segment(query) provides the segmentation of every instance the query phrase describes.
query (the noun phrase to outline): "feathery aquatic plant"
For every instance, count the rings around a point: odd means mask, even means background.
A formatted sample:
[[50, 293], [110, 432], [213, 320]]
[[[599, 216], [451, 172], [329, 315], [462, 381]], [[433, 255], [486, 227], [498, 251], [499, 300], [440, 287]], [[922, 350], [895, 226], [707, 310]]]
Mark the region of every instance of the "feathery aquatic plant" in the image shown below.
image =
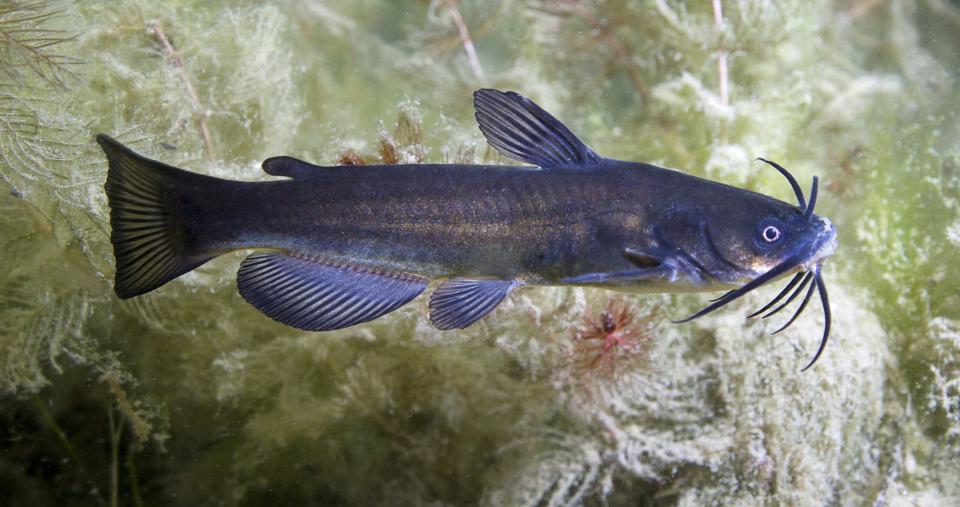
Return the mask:
[[[17, 476], [30, 490], [2, 488], [0, 503], [14, 503], [35, 493], [54, 503], [73, 489], [102, 492], [88, 504], [124, 497], [154, 504], [175, 492], [181, 503], [219, 497], [229, 503], [382, 503], [509, 504], [632, 503], [639, 497], [686, 504], [935, 502], [958, 495], [956, 386], [960, 373], [960, 347], [957, 343], [957, 116], [957, 8], [946, 2], [821, 2], [722, 1], [722, 24], [711, 2], [624, 1], [388, 3], [369, 0], [306, 1], [276, 5], [64, 1], [45, 4], [43, 25], [68, 41], [47, 46], [65, 71], [19, 65], [0, 88], [0, 170], [10, 195], [0, 199], [3, 287], [0, 377], [18, 395], [4, 400], [5, 420], [38, 421], [33, 429], [10, 424], [19, 439], [4, 439], [0, 468], [26, 471], [37, 455], [68, 462], [41, 477]], [[744, 324], [741, 314], [712, 315], [689, 327], [663, 325], [646, 347], [643, 368], [626, 368], [616, 382], [598, 381], [591, 397], [578, 395], [568, 376], [568, 342], [588, 310], [605, 305], [603, 292], [561, 289], [517, 292], [483, 323], [451, 336], [428, 327], [421, 301], [384, 320], [322, 336], [280, 328], [232, 296], [236, 259], [224, 258], [140, 301], [115, 301], [102, 186], [104, 162], [89, 138], [94, 130], [118, 135], [152, 157], [218, 176], [257, 180], [260, 159], [280, 153], [329, 164], [346, 145], [368, 160], [466, 161], [484, 153], [468, 99], [479, 81], [451, 6], [455, 5], [482, 72], [482, 85], [521, 90], [570, 123], [599, 153], [671, 166], [787, 198], [786, 190], [753, 156], [789, 161], [801, 179], [815, 171], [826, 175], [819, 206], [829, 207], [841, 232], [841, 252], [830, 263], [836, 346], [804, 375], [797, 372], [819, 324], [810, 321], [770, 339], [766, 322]], [[656, 299], [628, 296], [678, 318], [702, 300], [694, 297]], [[394, 111], [410, 97], [420, 102], [403, 133], [393, 129]], [[164, 443], [141, 445], [134, 426]], [[726, 94], [721, 90], [720, 55], [727, 63]], [[380, 137], [369, 135], [379, 119], [388, 126]], [[3, 19], [22, 17], [14, 1]], [[764, 302], [759, 295], [745, 298], [744, 307]]]

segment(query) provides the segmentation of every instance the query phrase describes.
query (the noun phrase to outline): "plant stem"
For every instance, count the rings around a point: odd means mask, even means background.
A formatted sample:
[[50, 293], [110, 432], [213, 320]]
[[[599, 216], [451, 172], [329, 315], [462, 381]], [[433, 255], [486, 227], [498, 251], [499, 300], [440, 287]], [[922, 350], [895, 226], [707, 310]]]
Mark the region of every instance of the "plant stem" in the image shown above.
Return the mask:
[[[720, 94], [721, 101], [724, 106], [729, 105], [728, 72], [727, 52], [724, 48], [718, 51], [718, 70]], [[715, 24], [721, 32], [724, 28], [724, 23], [722, 5], [722, 0], [712, 0]]]
[[34, 395], [34, 402], [35, 406], [42, 416], [44, 421], [50, 430], [54, 433], [64, 449], [69, 458], [79, 467], [83, 477], [89, 484], [93, 486], [93, 490], [101, 504], [106, 505], [96, 484], [87, 468], [80, 459], [75, 449], [70, 442], [67, 436], [57, 423], [38, 397]]
[[454, 24], [457, 26], [464, 49], [471, 67], [476, 78], [480, 80], [484, 80], [484, 74], [466, 24], [458, 8], [455, 0], [445, 0]]
[[142, 507], [143, 503], [140, 491], [136, 469], [135, 454], [132, 450], [129, 450], [127, 456], [128, 481], [134, 506], [138, 507]]
[[113, 408], [112, 403], [108, 402], [108, 417], [110, 433], [111, 458], [110, 473], [111, 484], [110, 507], [118, 507], [119, 481], [119, 443], [123, 428], [123, 418], [117, 424], [114, 419]]
[[597, 18], [591, 11], [583, 6], [580, 2], [574, 1], [567, 2], [577, 14], [589, 23], [591, 27], [597, 30], [602, 38], [606, 43], [616, 54], [618, 58], [623, 64], [629, 78], [634, 87], [641, 96], [644, 103], [650, 103], [652, 96], [649, 88], [636, 66], [632, 57], [632, 51], [603, 24]]
[[179, 76], [185, 87], [194, 109], [197, 115], [197, 121], [205, 144], [208, 160], [212, 162], [214, 159], [214, 154], [212, 141], [210, 133], [204, 118], [205, 114], [196, 91], [191, 82], [183, 60], [179, 53], [166, 36], [164, 31], [160, 22], [156, 21], [149, 29], [157, 38], [163, 46], [173, 67], [179, 70]]

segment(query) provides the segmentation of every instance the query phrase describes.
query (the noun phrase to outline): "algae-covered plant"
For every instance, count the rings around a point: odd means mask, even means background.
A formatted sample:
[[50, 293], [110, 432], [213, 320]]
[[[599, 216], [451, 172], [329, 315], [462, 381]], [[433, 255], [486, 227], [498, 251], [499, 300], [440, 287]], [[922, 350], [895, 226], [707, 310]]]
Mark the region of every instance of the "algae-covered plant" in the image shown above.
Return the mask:
[[[960, 494], [960, 43], [960, 6], [943, 0], [481, 1], [292, 0], [275, 2], [5, 0], [0, 9], [0, 505], [286, 505], [635, 505], [640, 504], [951, 505]], [[201, 173], [243, 180], [267, 179], [258, 164], [269, 156], [289, 155], [319, 163], [500, 162], [475, 127], [470, 96], [480, 86], [521, 91], [564, 120], [600, 154], [658, 164], [787, 199], [790, 189], [755, 157], [775, 159], [807, 182], [816, 173], [824, 183], [818, 207], [840, 230], [840, 249], [827, 265], [834, 315], [832, 338], [817, 366], [800, 373], [816, 348], [823, 320], [811, 311], [785, 332], [769, 337], [782, 321], [745, 319], [775, 288], [690, 324], [670, 324], [700, 306], [708, 296], [618, 296], [599, 290], [548, 288], [517, 291], [486, 319], [463, 331], [440, 332], [429, 325], [422, 299], [374, 322], [330, 333], [306, 333], [272, 322], [235, 296], [238, 255], [220, 258], [148, 295], [123, 302], [114, 296], [105, 162], [92, 137], [105, 131], [145, 155]]]

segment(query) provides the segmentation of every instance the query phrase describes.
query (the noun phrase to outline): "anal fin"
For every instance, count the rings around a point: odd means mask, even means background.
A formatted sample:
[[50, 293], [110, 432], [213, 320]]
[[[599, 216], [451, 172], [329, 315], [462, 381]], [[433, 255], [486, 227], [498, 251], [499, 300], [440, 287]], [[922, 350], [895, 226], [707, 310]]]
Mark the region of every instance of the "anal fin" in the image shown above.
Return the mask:
[[369, 321], [395, 310], [420, 294], [429, 282], [421, 276], [348, 264], [329, 263], [314, 258], [273, 253], [253, 253], [242, 262], [238, 274], [238, 290], [246, 301], [271, 318], [286, 325], [309, 331], [325, 331], [339, 329]]
[[466, 328], [492, 311], [519, 282], [512, 280], [476, 280], [455, 278], [443, 282], [432, 294], [429, 304], [430, 312], [429, 319], [434, 326], [441, 330], [460, 329]]

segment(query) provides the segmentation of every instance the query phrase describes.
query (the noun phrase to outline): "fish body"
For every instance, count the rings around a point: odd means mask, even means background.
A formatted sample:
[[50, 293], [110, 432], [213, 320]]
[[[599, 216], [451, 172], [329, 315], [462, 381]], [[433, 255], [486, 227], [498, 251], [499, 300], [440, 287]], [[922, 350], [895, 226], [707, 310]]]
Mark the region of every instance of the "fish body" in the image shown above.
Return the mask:
[[273, 319], [302, 329], [331, 330], [370, 320], [401, 306], [424, 290], [431, 280], [445, 280], [431, 295], [431, 322], [442, 329], [465, 328], [489, 312], [514, 288], [524, 285], [584, 285], [633, 292], [690, 292], [740, 288], [816, 268], [817, 287], [822, 287], [818, 265], [836, 249], [836, 230], [829, 221], [812, 214], [792, 177], [788, 177], [802, 202], [799, 207], [764, 195], [651, 165], [599, 157], [550, 114], [519, 94], [480, 89], [475, 95], [478, 122], [489, 142], [502, 153], [532, 166], [420, 164], [322, 167], [285, 156], [264, 160], [264, 172], [286, 179], [255, 182], [230, 181], [192, 173], [141, 157], [103, 134], [97, 137], [111, 163], [106, 188], [111, 206], [112, 240], [117, 261], [117, 294], [126, 298], [145, 293], [221, 254], [237, 250], [257, 249], [241, 266], [237, 281], [241, 295]]
[[[704, 267], [697, 279], [684, 280], [686, 290], [715, 290], [729, 287], [756, 272], [726, 259], [713, 238], [700, 231], [696, 218], [723, 217], [704, 227], [704, 232], [722, 231], [743, 216], [795, 211], [793, 207], [769, 197], [650, 165], [608, 160], [587, 169], [542, 170], [528, 167], [464, 165], [404, 165], [321, 167], [290, 160], [311, 174], [301, 179], [266, 182], [237, 182], [211, 179], [191, 192], [181, 193], [184, 230], [196, 249], [213, 253], [244, 249], [275, 249], [391, 270], [415, 273], [433, 278], [466, 277], [516, 279], [532, 285], [561, 285], [565, 279], [592, 272], [619, 272], [637, 267], [623, 252], [628, 248], [651, 251], [666, 237], [683, 242], [684, 251]], [[635, 285], [655, 291], [678, 288], [675, 284], [642, 279]]]

